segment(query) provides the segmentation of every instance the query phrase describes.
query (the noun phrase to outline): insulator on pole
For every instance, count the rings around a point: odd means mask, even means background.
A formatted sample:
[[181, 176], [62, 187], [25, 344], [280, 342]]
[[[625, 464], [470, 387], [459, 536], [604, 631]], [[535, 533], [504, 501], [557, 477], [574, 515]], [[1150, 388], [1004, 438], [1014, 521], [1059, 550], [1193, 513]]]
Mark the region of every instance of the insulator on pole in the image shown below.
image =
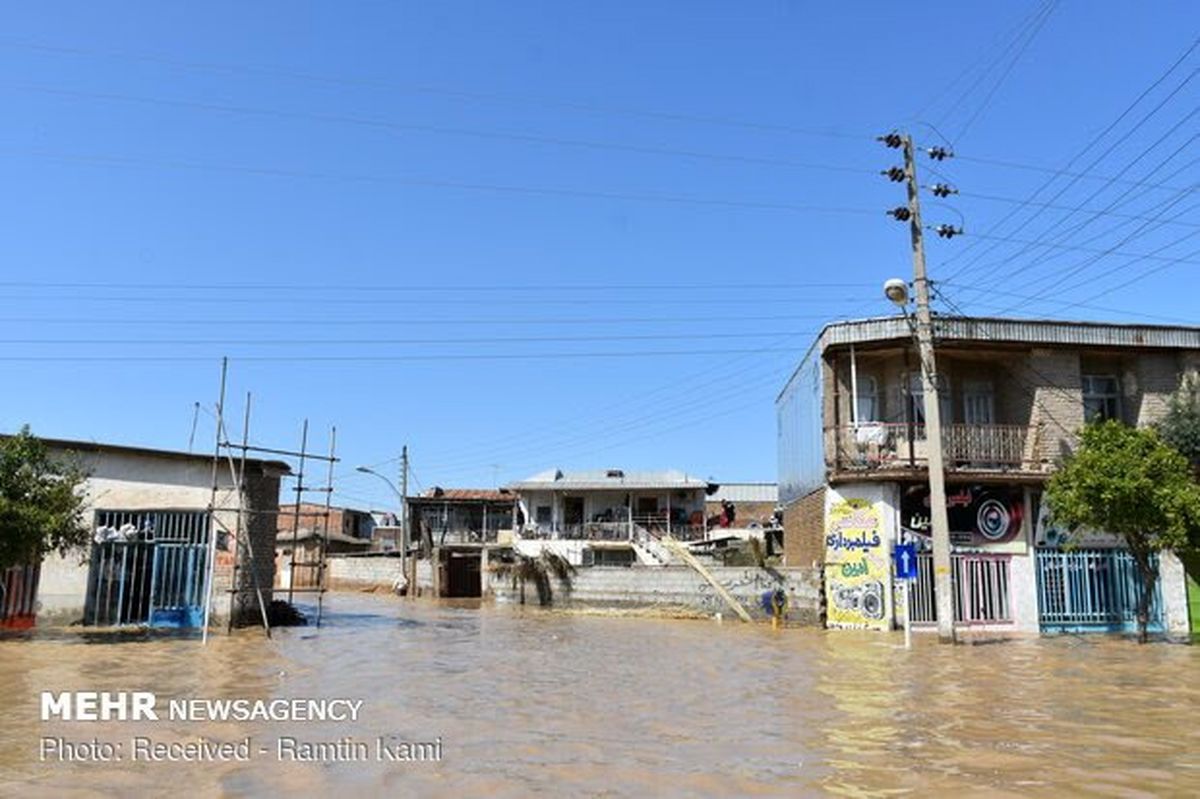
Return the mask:
[[888, 147], [894, 149], [900, 148], [903, 144], [903, 137], [898, 133], [894, 131], [885, 135], [877, 137], [877, 140], [884, 143]]
[[912, 218], [912, 213], [910, 209], [906, 207], [901, 206], [887, 211], [886, 214], [893, 217], [898, 221], [905, 222]]
[[946, 239], [950, 239], [958, 235], [962, 235], [964, 231], [961, 227], [957, 228], [948, 224], [941, 224], [936, 227], [935, 230], [938, 236]]
[[927, 154], [932, 160], [941, 161], [948, 157], [953, 157], [953, 151], [941, 146], [935, 146], [926, 149]]
[[935, 196], [943, 198], [953, 194], [957, 194], [958, 190], [949, 184], [939, 183], [931, 185], [930, 190]]
[[894, 166], [886, 170], [881, 171], [881, 175], [888, 177], [893, 182], [902, 182], [907, 178], [905, 171], [902, 167]]

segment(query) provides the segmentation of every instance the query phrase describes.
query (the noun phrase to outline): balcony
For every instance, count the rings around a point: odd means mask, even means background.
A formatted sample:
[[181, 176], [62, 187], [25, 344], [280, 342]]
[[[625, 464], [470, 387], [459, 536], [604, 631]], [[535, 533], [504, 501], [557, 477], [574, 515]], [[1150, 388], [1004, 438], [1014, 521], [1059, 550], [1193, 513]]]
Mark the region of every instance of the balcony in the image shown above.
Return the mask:
[[[929, 444], [923, 424], [872, 422], [827, 430], [827, 452], [831, 452], [833, 471], [842, 473], [901, 472], [928, 469]], [[943, 424], [943, 460], [947, 471], [982, 472], [1042, 471], [1041, 463], [1037, 458], [1037, 427], [1019, 425]]]

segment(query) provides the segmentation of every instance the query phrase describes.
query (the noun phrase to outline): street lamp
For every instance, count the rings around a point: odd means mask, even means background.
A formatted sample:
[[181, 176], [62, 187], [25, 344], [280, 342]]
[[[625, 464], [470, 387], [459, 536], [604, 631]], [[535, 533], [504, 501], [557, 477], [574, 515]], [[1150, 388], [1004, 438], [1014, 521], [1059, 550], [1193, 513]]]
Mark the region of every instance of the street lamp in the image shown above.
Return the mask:
[[406, 552], [408, 543], [406, 526], [407, 515], [406, 498], [403, 494], [388, 477], [366, 466], [357, 466], [356, 471], [361, 473], [373, 475], [384, 481], [396, 496], [400, 504], [401, 518], [400, 552], [401, 562], [401, 573], [406, 575], [405, 566]]

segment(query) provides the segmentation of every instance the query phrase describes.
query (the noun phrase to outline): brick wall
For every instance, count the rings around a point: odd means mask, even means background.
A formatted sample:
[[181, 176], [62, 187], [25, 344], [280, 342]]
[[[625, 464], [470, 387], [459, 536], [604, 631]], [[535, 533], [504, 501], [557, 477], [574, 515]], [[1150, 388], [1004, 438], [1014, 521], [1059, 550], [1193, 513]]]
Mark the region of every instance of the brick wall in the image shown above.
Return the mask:
[[783, 520], [784, 534], [784, 562], [788, 567], [799, 568], [819, 566], [824, 562], [824, 524], [825, 490], [823, 486], [785, 507]]
[[278, 477], [250, 474], [246, 480], [245, 517], [249, 545], [234, 544], [237, 559], [236, 584], [237, 592], [234, 597], [230, 611], [235, 625], [261, 625], [261, 615], [256, 588], [262, 590], [264, 602], [270, 602], [274, 583], [276, 524], [280, 481]]

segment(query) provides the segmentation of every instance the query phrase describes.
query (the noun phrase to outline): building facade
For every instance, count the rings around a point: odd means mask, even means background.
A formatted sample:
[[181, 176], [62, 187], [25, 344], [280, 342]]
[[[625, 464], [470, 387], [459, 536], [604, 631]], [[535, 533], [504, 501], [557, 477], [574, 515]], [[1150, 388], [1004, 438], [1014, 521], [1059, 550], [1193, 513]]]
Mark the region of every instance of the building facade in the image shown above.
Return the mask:
[[[1076, 444], [1077, 433], [1087, 421], [1111, 418], [1142, 426], [1160, 419], [1183, 374], [1200, 369], [1200, 329], [938, 316], [935, 332], [957, 623], [965, 627], [1015, 631], [1128, 629], [1135, 618], [1129, 601], [1140, 578], [1117, 538], [1097, 531], [1066, 545], [1066, 535], [1048, 522], [1040, 504], [1047, 479]], [[897, 317], [831, 324], [825, 328], [777, 398], [780, 498], [783, 505], [785, 560], [790, 565], [822, 565], [825, 577], [828, 625], [889, 629], [906, 613], [892, 579], [890, 549], [901, 540], [917, 544], [919, 571], [909, 606], [914, 625], [935, 624], [929, 531], [928, 462], [919, 361], [908, 319]], [[1163, 554], [1155, 628], [1175, 635], [1187, 632], [1182, 565], [1174, 555]]]
[[212, 552], [212, 625], [258, 623], [257, 589], [262, 588], [269, 603], [274, 574], [274, 547], [280, 480], [290, 469], [283, 462], [246, 459], [243, 479], [239, 481], [226, 465], [214, 469], [212, 456], [91, 442], [41, 439], [54, 458], [73, 460], [85, 470], [85, 519], [93, 534], [86, 550], [62, 556], [51, 554], [36, 566], [37, 623], [78, 623], [95, 626], [141, 626], [196, 628], [202, 624]]
[[579, 566], [606, 562], [640, 562], [660, 565], [670, 560], [655, 541], [664, 534], [685, 541], [703, 540], [706, 535], [705, 497], [718, 486], [676, 470], [634, 472], [617, 469], [566, 472], [554, 468], [508, 486], [519, 495], [514, 539], [519, 550], [537, 551], [549, 547]]

